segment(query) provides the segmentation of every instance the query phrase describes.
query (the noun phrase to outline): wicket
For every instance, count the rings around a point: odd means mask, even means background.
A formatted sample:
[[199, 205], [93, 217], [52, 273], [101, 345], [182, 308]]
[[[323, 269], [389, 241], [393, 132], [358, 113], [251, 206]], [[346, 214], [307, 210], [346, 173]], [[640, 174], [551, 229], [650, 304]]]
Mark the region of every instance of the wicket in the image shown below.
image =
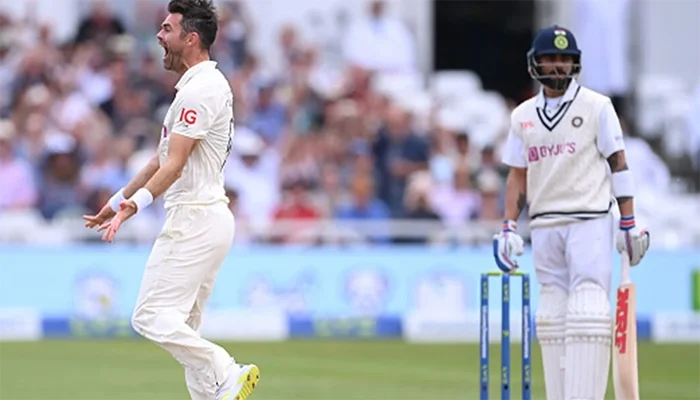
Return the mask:
[[510, 290], [510, 277], [520, 277], [522, 281], [522, 321], [521, 325], [522, 331], [522, 400], [531, 400], [531, 354], [530, 279], [528, 274], [519, 272], [508, 274], [499, 272], [481, 273], [480, 337], [480, 400], [488, 400], [489, 384], [489, 277], [501, 276], [502, 296], [501, 333], [501, 400], [510, 400]]

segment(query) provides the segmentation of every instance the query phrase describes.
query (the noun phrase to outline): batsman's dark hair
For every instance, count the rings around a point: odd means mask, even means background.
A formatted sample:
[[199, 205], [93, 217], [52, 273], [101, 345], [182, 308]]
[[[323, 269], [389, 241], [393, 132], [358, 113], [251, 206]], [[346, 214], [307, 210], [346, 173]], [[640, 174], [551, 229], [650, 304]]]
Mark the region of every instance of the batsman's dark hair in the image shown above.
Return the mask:
[[200, 38], [202, 48], [206, 50], [210, 49], [214, 42], [218, 31], [218, 22], [217, 11], [211, 0], [171, 0], [168, 5], [168, 12], [172, 14], [178, 13], [182, 15], [181, 25], [184, 33], [196, 32]]

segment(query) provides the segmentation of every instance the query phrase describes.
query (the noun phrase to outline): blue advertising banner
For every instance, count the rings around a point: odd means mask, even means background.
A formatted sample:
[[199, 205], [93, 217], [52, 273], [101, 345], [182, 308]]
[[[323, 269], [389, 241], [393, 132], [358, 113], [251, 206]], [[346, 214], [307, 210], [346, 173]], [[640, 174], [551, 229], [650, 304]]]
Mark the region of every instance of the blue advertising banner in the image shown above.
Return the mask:
[[[479, 307], [479, 273], [496, 270], [489, 249], [368, 248], [364, 249], [293, 249], [256, 247], [233, 250], [223, 265], [208, 309], [238, 309], [282, 312], [290, 316], [326, 318], [384, 316], [400, 317], [408, 313], [437, 312], [447, 314], [472, 312]], [[139, 290], [142, 271], [150, 249], [141, 247], [94, 245], [63, 248], [0, 247], [0, 309], [30, 308], [47, 317], [71, 318], [75, 321], [102, 319], [129, 319]], [[700, 261], [700, 250], [692, 250], [669, 252], [649, 252], [639, 267], [633, 268], [632, 277], [637, 286], [637, 311], [642, 315], [672, 311], [691, 310], [691, 287], [688, 277]], [[521, 258], [522, 271], [533, 274], [532, 306], [536, 308], [539, 295], [530, 254]], [[500, 280], [494, 278], [491, 283], [491, 306], [496, 314], [500, 308]], [[511, 296], [513, 309], [519, 307], [520, 285], [513, 281]], [[99, 329], [104, 327], [74, 325], [70, 331]], [[613, 270], [613, 286], [618, 284], [619, 270]], [[51, 331], [66, 331], [56, 326]], [[615, 267], [620, 259], [615, 256]]]
[[41, 321], [42, 338], [63, 338], [86, 339], [125, 339], [142, 338], [132, 329], [129, 319], [122, 318], [110, 319], [92, 319], [70, 318], [46, 318]]
[[395, 317], [380, 317], [376, 318], [370, 317], [328, 318], [289, 317], [289, 334], [291, 339], [304, 338], [345, 339], [363, 339], [396, 338], [402, 337], [402, 320]]

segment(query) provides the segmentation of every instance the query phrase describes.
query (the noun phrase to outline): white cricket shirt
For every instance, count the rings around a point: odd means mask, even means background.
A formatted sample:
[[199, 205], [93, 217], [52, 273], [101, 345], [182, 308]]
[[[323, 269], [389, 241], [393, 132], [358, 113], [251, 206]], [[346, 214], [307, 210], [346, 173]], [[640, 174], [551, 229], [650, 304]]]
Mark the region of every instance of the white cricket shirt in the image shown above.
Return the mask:
[[601, 217], [609, 212], [613, 199], [607, 157], [624, 148], [623, 138], [619, 121], [609, 98], [580, 86], [574, 79], [562, 98], [556, 99], [545, 98], [542, 92], [518, 106], [511, 115], [511, 128], [503, 152], [503, 162], [511, 167], [527, 168], [527, 199], [532, 228], [555, 225], [578, 220]]
[[233, 95], [227, 79], [216, 67], [216, 61], [206, 61], [195, 65], [186, 71], [176, 85], [177, 94], [165, 117], [158, 150], [159, 161], [162, 166], [168, 158], [168, 145], [173, 133], [200, 140], [185, 164], [182, 174], [164, 194], [165, 208], [183, 204], [196, 205], [204, 205], [213, 204], [220, 201], [227, 202], [224, 187], [223, 168], [230, 152], [234, 133], [233, 106]]

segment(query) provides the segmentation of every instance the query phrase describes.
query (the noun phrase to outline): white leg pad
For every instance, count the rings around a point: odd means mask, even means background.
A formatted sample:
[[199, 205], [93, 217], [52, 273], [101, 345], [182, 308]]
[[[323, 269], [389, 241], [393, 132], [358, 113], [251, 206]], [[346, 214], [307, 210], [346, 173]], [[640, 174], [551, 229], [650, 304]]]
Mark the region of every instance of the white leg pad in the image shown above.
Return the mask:
[[566, 345], [565, 400], [603, 400], [607, 385], [610, 361], [612, 328], [611, 321], [609, 298], [605, 290], [600, 286], [591, 282], [583, 282], [572, 291], [569, 297], [566, 321]]
[[565, 343], [565, 328], [568, 296], [566, 292], [558, 287], [549, 285], [543, 285], [540, 292], [540, 300], [536, 315], [536, 326], [537, 338], [541, 348], [547, 400], [563, 400], [565, 377], [564, 373], [566, 348]]

